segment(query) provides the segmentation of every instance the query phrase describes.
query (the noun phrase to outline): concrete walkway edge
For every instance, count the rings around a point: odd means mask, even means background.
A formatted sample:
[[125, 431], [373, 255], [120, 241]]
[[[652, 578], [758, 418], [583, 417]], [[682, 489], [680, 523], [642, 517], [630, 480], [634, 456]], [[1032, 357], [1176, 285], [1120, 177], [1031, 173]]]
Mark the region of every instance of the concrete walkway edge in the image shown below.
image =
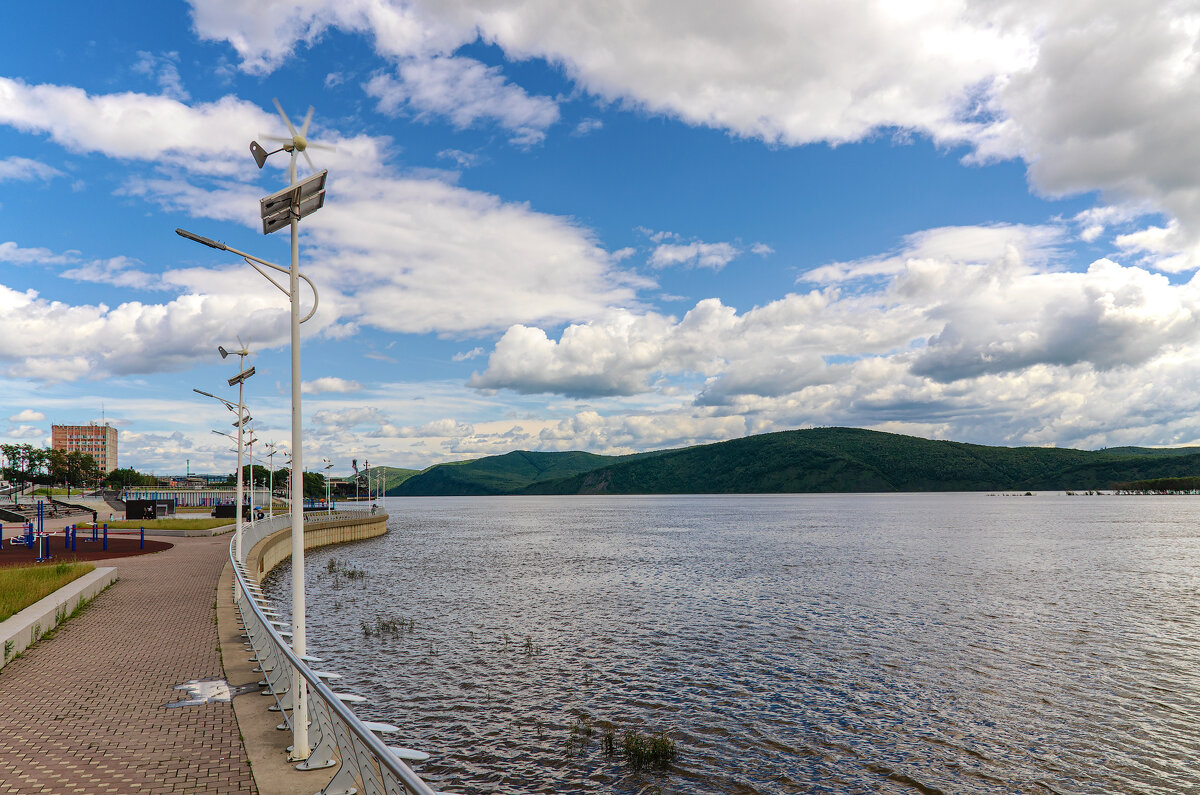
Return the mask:
[[0, 623], [0, 641], [3, 645], [3, 655], [0, 668], [71, 616], [75, 611], [85, 605], [117, 579], [116, 567], [100, 567], [76, 579]]
[[[255, 691], [233, 698], [233, 708], [256, 787], [261, 795], [309, 795], [320, 792], [339, 768], [303, 772], [287, 761], [286, 749], [292, 743], [292, 733], [275, 728], [284, 721], [281, 713], [268, 711], [274, 700]], [[260, 681], [264, 674], [252, 670], [256, 665], [251, 651], [247, 650], [233, 597], [233, 566], [227, 562], [223, 568], [217, 589], [217, 629], [226, 681], [234, 687]], [[386, 532], [387, 513], [352, 519], [305, 523], [305, 548], [308, 549], [381, 535]], [[290, 557], [290, 528], [286, 528], [259, 542], [246, 556], [248, 568], [266, 573]]]

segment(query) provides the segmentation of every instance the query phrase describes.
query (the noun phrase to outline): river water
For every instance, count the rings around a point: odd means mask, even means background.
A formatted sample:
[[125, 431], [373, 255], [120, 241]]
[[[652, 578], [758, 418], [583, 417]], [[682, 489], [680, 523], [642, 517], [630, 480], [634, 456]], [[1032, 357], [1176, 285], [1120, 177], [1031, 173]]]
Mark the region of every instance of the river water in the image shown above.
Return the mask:
[[[435, 757], [417, 768], [436, 788], [463, 793], [1107, 793], [1200, 793], [1200, 497], [922, 494], [650, 497], [389, 498], [389, 534], [375, 539], [308, 552], [308, 648], [327, 660], [319, 667], [345, 674], [337, 687], [369, 697], [358, 714], [402, 726], [387, 742], [423, 749]], [[625, 731], [668, 735], [677, 753], [669, 766], [634, 769], [620, 752]], [[266, 589], [282, 609], [290, 599], [290, 566], [270, 576]]]

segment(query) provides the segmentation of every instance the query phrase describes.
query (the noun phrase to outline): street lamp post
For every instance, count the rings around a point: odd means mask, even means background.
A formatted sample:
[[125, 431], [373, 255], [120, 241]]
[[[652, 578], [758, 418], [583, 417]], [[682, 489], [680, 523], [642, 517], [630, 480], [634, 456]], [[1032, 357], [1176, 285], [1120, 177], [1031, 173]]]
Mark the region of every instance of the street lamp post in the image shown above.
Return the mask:
[[273, 501], [274, 497], [273, 484], [273, 474], [274, 470], [273, 463], [273, 457], [276, 453], [276, 443], [272, 442], [265, 445], [268, 451], [269, 469], [269, 483], [268, 518], [273, 518]]
[[250, 437], [247, 443], [249, 462], [249, 480], [250, 484], [249, 495], [250, 523], [252, 535], [256, 523], [255, 516], [255, 486], [254, 467], [253, 446], [257, 439], [255, 438], [253, 428], [249, 432]]
[[[237, 460], [235, 526], [235, 553], [240, 560], [242, 545], [242, 534], [243, 516], [242, 511], [243, 491], [242, 427], [251, 420], [243, 401], [243, 382], [255, 372], [252, 366], [249, 370], [243, 370], [236, 376], [228, 380], [230, 385], [237, 383], [239, 387], [239, 401], [236, 405], [225, 399], [199, 389], [192, 389], [197, 393], [214, 399], [222, 403], [229, 410], [237, 414], [238, 418], [233, 424], [238, 428], [237, 447], [238, 455]], [[229, 353], [220, 345], [218, 349], [224, 359]], [[244, 350], [239, 352], [243, 359], [249, 352]]]
[[[238, 461], [235, 554], [238, 560], [242, 560], [242, 542], [244, 518], [243, 513], [243, 482], [242, 451], [243, 428], [250, 417], [243, 417], [244, 403], [244, 383], [246, 379], [254, 374], [254, 368], [246, 369], [244, 363], [249, 352], [244, 346], [239, 350], [234, 352], [239, 356], [239, 374], [227, 380], [231, 387], [235, 382], [238, 386], [239, 421], [236, 423], [238, 431]], [[223, 360], [230, 354], [221, 346], [217, 346]]]
[[[300, 129], [296, 130], [276, 99], [275, 105], [292, 135], [279, 151], [287, 151], [290, 155], [288, 187], [262, 199], [259, 204], [264, 234], [269, 234], [287, 225], [290, 229], [290, 267], [286, 269], [231, 248], [224, 244], [177, 229], [180, 235], [212, 247], [236, 253], [288, 296], [290, 305], [291, 389], [291, 463], [292, 643], [294, 652], [302, 658], [306, 653], [306, 620], [304, 564], [302, 432], [300, 345], [299, 325], [315, 313], [318, 300], [315, 285], [299, 271], [298, 220], [323, 207], [327, 171], [321, 171], [300, 182], [296, 179], [296, 157], [302, 153], [311, 166], [306, 135], [312, 112], [311, 107]], [[297, 674], [294, 678], [293, 743], [292, 760], [304, 760], [309, 756], [307, 693], [305, 680]], [[314, 295], [314, 307], [304, 318], [300, 317], [300, 279], [305, 279]], [[287, 289], [273, 279], [260, 265], [289, 274], [289, 285]], [[252, 142], [250, 148], [258, 166], [262, 168], [269, 154], [256, 142]]]
[[325, 470], [326, 500], [326, 513], [330, 512], [331, 497], [331, 493], [329, 477], [329, 470], [333, 467], [333, 463], [327, 458], [321, 459], [326, 463]]

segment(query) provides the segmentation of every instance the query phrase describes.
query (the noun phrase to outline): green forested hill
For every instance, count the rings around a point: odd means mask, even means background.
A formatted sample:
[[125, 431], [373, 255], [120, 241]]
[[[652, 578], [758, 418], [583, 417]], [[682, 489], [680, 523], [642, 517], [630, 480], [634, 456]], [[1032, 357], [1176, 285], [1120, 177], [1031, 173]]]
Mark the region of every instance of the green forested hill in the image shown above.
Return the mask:
[[608, 457], [579, 452], [563, 453], [516, 452], [467, 462], [433, 466], [388, 493], [409, 495], [712, 493], [757, 493], [1107, 489], [1117, 482], [1200, 475], [1200, 448], [1176, 448], [1169, 452], [1146, 448], [1116, 448], [1099, 451], [1047, 448], [1009, 448], [930, 440], [852, 428], [821, 428], [759, 435], [713, 444], [625, 457]]
[[384, 478], [384, 494], [390, 493], [396, 487], [410, 478], [418, 474], [421, 470], [406, 469], [393, 467], [381, 466], [379, 467], [371, 467], [369, 471], [371, 476], [377, 478], [381, 476]]
[[387, 491], [389, 496], [418, 496], [493, 495], [514, 493], [535, 482], [561, 479], [607, 465], [641, 457], [645, 455], [612, 457], [576, 451], [559, 453], [516, 451], [503, 455], [434, 466], [415, 475]]
[[1125, 446], [1121, 447], [1106, 448], [1101, 451], [1109, 454], [1122, 455], [1165, 456], [1175, 456], [1200, 454], [1200, 447], [1156, 448], [1149, 448]]
[[721, 493], [1007, 490], [1108, 489], [1114, 482], [1200, 473], [1200, 452], [1172, 456], [1049, 448], [1006, 448], [940, 441], [848, 428], [823, 428], [775, 433], [667, 452], [648, 460], [609, 465], [562, 481], [535, 483], [525, 490], [530, 493]]

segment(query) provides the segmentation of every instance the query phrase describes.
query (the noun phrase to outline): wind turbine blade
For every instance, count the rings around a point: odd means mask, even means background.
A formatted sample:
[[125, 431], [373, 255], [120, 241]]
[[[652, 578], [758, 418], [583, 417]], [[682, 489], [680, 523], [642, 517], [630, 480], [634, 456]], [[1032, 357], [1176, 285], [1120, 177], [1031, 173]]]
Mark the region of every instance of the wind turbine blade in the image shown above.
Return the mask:
[[337, 152], [337, 147], [330, 145], [321, 143], [307, 142], [307, 147], [305, 148], [333, 152]]
[[277, 110], [285, 122], [286, 125], [293, 136], [298, 134], [277, 98], [273, 98], [273, 102]]
[[312, 160], [307, 151], [305, 151], [302, 153], [312, 172], [315, 174], [316, 172], [315, 166]]
[[307, 131], [314, 112], [314, 107], [310, 105], [299, 132], [302, 137], [307, 135]]
[[284, 143], [291, 143], [294, 139], [290, 137], [285, 137], [263, 133], [259, 135], [259, 140], [267, 140]]

